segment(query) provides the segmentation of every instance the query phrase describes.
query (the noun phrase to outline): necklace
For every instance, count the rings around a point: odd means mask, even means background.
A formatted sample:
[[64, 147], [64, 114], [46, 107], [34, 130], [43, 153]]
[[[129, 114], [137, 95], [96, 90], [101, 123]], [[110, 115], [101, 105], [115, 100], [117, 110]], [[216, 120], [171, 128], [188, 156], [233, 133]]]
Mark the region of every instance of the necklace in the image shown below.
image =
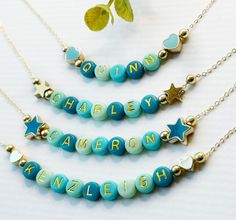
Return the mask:
[[162, 64], [166, 62], [167, 58], [171, 56], [172, 54], [181, 52], [183, 44], [188, 39], [189, 33], [201, 20], [214, 4], [216, 0], [211, 0], [206, 7], [189, 26], [188, 28], [181, 29], [178, 34], [172, 33], [168, 38], [163, 41], [163, 49], [159, 50], [158, 54], [152, 53], [148, 54], [144, 57], [142, 62], [135, 60], [131, 62], [125, 67], [124, 65], [118, 64], [110, 68], [108, 65], [97, 65], [92, 61], [86, 60], [83, 54], [78, 50], [74, 47], [68, 47], [61, 38], [56, 32], [40, 14], [33, 8], [31, 4], [28, 0], [23, 0], [31, 11], [48, 30], [63, 49], [62, 49], [65, 54], [65, 60], [70, 64], [74, 65], [80, 69], [80, 73], [84, 76], [88, 78], [93, 78], [95, 77], [99, 80], [105, 81], [112, 80], [116, 82], [124, 82], [127, 78], [136, 80], [142, 78], [145, 72], [153, 73], [159, 69]]
[[72, 134], [64, 134], [60, 129], [50, 129], [47, 123], [44, 122], [37, 116], [32, 117], [24, 112], [1, 88], [0, 93], [16, 108], [18, 112], [22, 114], [24, 118], [24, 123], [26, 128], [25, 137], [29, 139], [41, 139], [46, 140], [51, 145], [62, 149], [68, 152], [73, 152], [77, 151], [79, 155], [87, 155], [93, 152], [98, 155], [105, 155], [109, 154], [118, 156], [122, 156], [126, 153], [131, 154], [140, 154], [144, 149], [148, 151], [156, 151], [160, 149], [163, 142], [167, 142], [172, 144], [179, 143], [187, 145], [189, 135], [193, 134], [197, 122], [203, 118], [215, 109], [231, 95], [236, 89], [236, 83], [227, 92], [205, 110], [195, 116], [190, 116], [185, 119], [179, 117], [175, 124], [167, 124], [168, 130], [163, 131], [159, 134], [154, 131], [150, 131], [144, 134], [143, 138], [136, 137], [134, 136], [126, 140], [118, 136], [114, 137], [109, 140], [102, 136], [93, 139], [83, 136], [77, 137]]
[[37, 98], [47, 100], [53, 106], [57, 108], [62, 109], [66, 112], [70, 114], [74, 114], [84, 118], [92, 118], [100, 121], [108, 119], [115, 120], [121, 120], [125, 118], [124, 115], [128, 118], [136, 118], [140, 116], [142, 112], [146, 114], [152, 114], [157, 113], [161, 106], [171, 105], [182, 101], [184, 95], [188, 90], [188, 89], [197, 84], [200, 80], [204, 78], [216, 70], [220, 66], [224, 63], [236, 53], [236, 48], [234, 48], [230, 51], [213, 65], [205, 71], [201, 73], [197, 74], [189, 74], [186, 78], [185, 84], [179, 87], [176, 86], [172, 83], [169, 89], [165, 90], [163, 94], [158, 97], [154, 95], [148, 95], [144, 96], [141, 102], [136, 100], [130, 100], [124, 104], [116, 101], [112, 102], [108, 105], [101, 103], [97, 103], [93, 104], [87, 100], [82, 100], [78, 101], [77, 97], [71, 96], [67, 96], [63, 93], [59, 91], [54, 90], [47, 81], [43, 81], [38, 78], [33, 72], [26, 60], [21, 54], [5, 29], [2, 24], [0, 29], [4, 36], [6, 40], [9, 44], [26, 70], [33, 82], [35, 89], [35, 95]]
[[152, 175], [145, 173], [140, 175], [134, 180], [125, 179], [119, 182], [118, 184], [112, 181], [106, 181], [100, 185], [96, 182], [87, 182], [85, 185], [80, 179], [68, 179], [65, 175], [59, 174], [54, 174], [50, 171], [42, 168], [37, 162], [31, 161], [28, 162], [24, 154], [16, 149], [13, 145], [6, 145], [2, 143], [0, 145], [6, 148], [6, 151], [10, 153], [10, 157], [9, 158], [10, 162], [21, 168], [22, 168], [22, 174], [26, 179], [36, 181], [39, 186], [46, 187], [50, 187], [54, 192], [62, 194], [66, 193], [69, 196], [77, 198], [82, 197], [85, 199], [92, 201], [97, 201], [101, 197], [105, 200], [115, 200], [120, 196], [123, 198], [133, 198], [137, 191], [141, 194], [151, 193], [156, 188], [168, 187], [173, 183], [175, 179], [178, 179], [185, 174], [194, 172], [201, 169], [198, 168], [206, 163], [206, 162], [215, 151], [231, 136], [236, 133], [236, 127], [229, 130], [218, 142], [205, 153], [199, 152], [192, 156], [188, 155], [183, 158], [175, 165], [170, 168], [163, 166], [158, 167], [153, 173]]

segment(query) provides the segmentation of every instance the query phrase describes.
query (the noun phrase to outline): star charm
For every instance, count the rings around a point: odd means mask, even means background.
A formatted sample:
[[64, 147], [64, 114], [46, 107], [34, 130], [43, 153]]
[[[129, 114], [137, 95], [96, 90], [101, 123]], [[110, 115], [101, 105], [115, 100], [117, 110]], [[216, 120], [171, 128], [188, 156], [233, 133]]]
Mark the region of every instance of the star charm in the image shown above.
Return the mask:
[[27, 122], [25, 122], [26, 129], [25, 136], [26, 138], [31, 139], [32, 139], [38, 136], [41, 128], [45, 125], [38, 116], [33, 116], [35, 117], [31, 120]]
[[169, 104], [173, 104], [174, 102], [179, 101], [181, 102], [182, 101], [182, 97], [185, 92], [185, 90], [181, 87], [175, 87], [173, 83], [172, 83], [170, 88], [171, 89], [167, 90], [164, 91], [167, 97], [167, 101]]
[[177, 124], [171, 125], [167, 125], [169, 129], [170, 132], [169, 137], [169, 141], [170, 143], [174, 143], [179, 141], [182, 144], [187, 145], [187, 136], [194, 132], [194, 128], [186, 124], [183, 119], [179, 118], [176, 123]]
[[34, 84], [36, 90], [34, 95], [38, 98], [44, 98], [45, 94], [45, 92], [51, 89], [51, 88], [48, 82], [46, 81], [42, 81], [44, 82], [40, 82], [36, 84]]

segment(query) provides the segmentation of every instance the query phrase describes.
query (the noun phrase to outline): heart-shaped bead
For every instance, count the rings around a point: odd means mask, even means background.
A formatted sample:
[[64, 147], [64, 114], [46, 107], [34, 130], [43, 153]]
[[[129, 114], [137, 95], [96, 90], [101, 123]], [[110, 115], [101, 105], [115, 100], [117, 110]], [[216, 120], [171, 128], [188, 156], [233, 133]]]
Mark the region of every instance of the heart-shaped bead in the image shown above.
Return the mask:
[[186, 156], [181, 159], [180, 158], [179, 165], [180, 167], [184, 169], [189, 171], [192, 170], [193, 166], [193, 160], [192, 156], [188, 155], [186, 155]]
[[12, 151], [11, 155], [10, 153], [10, 158], [9, 159], [11, 163], [16, 164], [23, 158], [24, 154], [20, 152], [16, 151]]
[[69, 47], [66, 51], [65, 56], [66, 61], [70, 64], [75, 64], [75, 61], [78, 59], [81, 54], [78, 50], [75, 50], [77, 49], [73, 47]]
[[166, 51], [175, 52], [180, 52], [182, 49], [182, 43], [178, 35], [173, 33], [174, 34], [171, 34], [168, 38], [163, 41], [163, 45], [164, 49], [168, 50]]

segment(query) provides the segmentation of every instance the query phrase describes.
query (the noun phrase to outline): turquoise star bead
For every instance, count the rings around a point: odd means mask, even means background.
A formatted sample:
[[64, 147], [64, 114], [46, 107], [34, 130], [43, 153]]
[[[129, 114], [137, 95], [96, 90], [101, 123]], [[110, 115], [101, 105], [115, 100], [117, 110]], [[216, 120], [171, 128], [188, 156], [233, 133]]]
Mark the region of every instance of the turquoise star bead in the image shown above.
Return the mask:
[[141, 113], [141, 106], [139, 101], [135, 100], [132, 100], [128, 102], [124, 105], [124, 111], [127, 117], [134, 118], [139, 117]]
[[24, 166], [22, 170], [22, 172], [25, 178], [29, 179], [30, 180], [36, 180], [36, 177], [40, 170], [41, 170], [41, 166], [37, 163], [33, 161], [29, 161], [31, 162], [27, 162]]
[[78, 100], [76, 97], [71, 96], [69, 97], [68, 97], [64, 100], [62, 105], [64, 110], [68, 113], [71, 114], [76, 114], [76, 107], [79, 101]]
[[133, 138], [128, 138], [130, 139], [126, 140], [125, 145], [126, 151], [131, 154], [139, 154], [143, 151], [142, 140], [138, 137], [131, 137]]
[[38, 173], [36, 177], [36, 180], [37, 184], [41, 186], [46, 188], [50, 187], [50, 182], [53, 176], [53, 173], [50, 171], [43, 169], [41, 169]]
[[136, 181], [130, 180], [125, 180], [121, 181], [118, 185], [118, 192], [120, 196], [126, 199], [130, 199], [134, 197], [137, 191], [136, 189], [135, 182]]
[[53, 191], [57, 193], [63, 194], [66, 193], [66, 187], [69, 180], [68, 179], [65, 175], [59, 174], [57, 174], [53, 176], [50, 182], [50, 186]]
[[36, 137], [38, 135], [40, 128], [45, 124], [41, 122], [40, 123], [38, 116], [34, 116], [34, 117], [31, 121], [27, 122], [24, 123], [26, 127], [27, 128], [25, 133], [25, 137]]
[[124, 65], [118, 64], [116, 65], [112, 67], [111, 66], [110, 72], [110, 76], [112, 80], [119, 83], [123, 82], [127, 79], [126, 68]]
[[70, 180], [67, 182], [66, 189], [66, 193], [70, 196], [76, 198], [78, 198], [82, 196], [82, 192], [83, 186], [84, 185], [82, 181], [77, 179], [72, 179], [74, 180]]
[[90, 118], [91, 116], [92, 103], [90, 101], [86, 100], [82, 100], [77, 104], [76, 108], [76, 111], [78, 115], [84, 118]]
[[108, 152], [108, 140], [104, 137], [97, 137], [97, 138], [93, 140], [92, 145], [92, 149], [95, 154], [100, 155], [106, 155]]
[[118, 102], [113, 102], [108, 106], [107, 110], [107, 114], [110, 119], [115, 120], [121, 120], [124, 116], [125, 112], [124, 114], [124, 107], [122, 103]]
[[84, 137], [79, 137], [75, 145], [76, 146], [76, 150], [79, 154], [83, 155], [87, 155], [91, 153], [92, 151], [92, 140], [90, 138]]
[[133, 61], [129, 63], [126, 68], [126, 72], [129, 78], [132, 79], [136, 80], [142, 78], [142, 77], [144, 74], [144, 68], [141, 62], [137, 61]]
[[92, 61], [84, 61], [81, 65], [80, 70], [81, 74], [87, 78], [93, 78], [95, 77], [95, 73], [94, 73], [96, 66], [96, 64]]
[[125, 140], [123, 138], [119, 137], [113, 137], [108, 143], [108, 149], [109, 151], [112, 155], [121, 156], [125, 153]]
[[68, 47], [65, 54], [66, 61], [70, 64], [74, 64], [75, 62], [79, 57], [80, 56], [80, 52], [74, 47]]
[[117, 199], [118, 195], [118, 193], [117, 184], [115, 182], [111, 181], [107, 181], [105, 182], [101, 185], [100, 190], [101, 197], [105, 200], [112, 201], [116, 199]]
[[95, 70], [94, 70], [96, 78], [102, 81], [106, 81], [110, 79], [110, 67], [107, 65], [100, 65], [96, 66]]
[[60, 140], [63, 136], [64, 135], [63, 132], [58, 129], [52, 129], [50, 130], [49, 131], [49, 132], [47, 136], [47, 140], [50, 145], [58, 147], [60, 146], [59, 141], [60, 143]]
[[149, 72], [153, 72], [159, 69], [159, 68], [161, 64], [161, 63], [157, 55], [155, 54], [147, 54], [144, 58], [142, 62], [143, 65], [145, 70]]
[[160, 149], [162, 142], [159, 134], [153, 131], [150, 131], [145, 134], [144, 135], [142, 141], [142, 143], [145, 149], [149, 151], [155, 151]]
[[141, 107], [143, 111], [143, 112], [148, 113], [150, 114], [155, 113], [159, 110], [160, 105], [160, 101], [159, 100], [156, 96], [152, 95], [146, 95], [141, 101]]
[[136, 179], [135, 183], [136, 187], [139, 192], [144, 193], [146, 194], [152, 192], [154, 188], [154, 184], [152, 176], [148, 174], [141, 174], [143, 175], [139, 175]]
[[103, 103], [96, 103], [98, 104], [94, 104], [91, 109], [91, 116], [92, 116], [94, 120], [101, 121], [105, 120], [107, 117], [107, 106]]
[[60, 147], [64, 150], [68, 152], [74, 152], [75, 150], [75, 145], [77, 140], [76, 136], [75, 136], [72, 134], [66, 134], [62, 136], [59, 142]]
[[63, 93], [58, 91], [54, 91], [50, 98], [50, 104], [55, 107], [61, 109], [62, 107], [62, 105], [65, 99], [66, 99], [66, 95]]
[[100, 197], [101, 196], [100, 193], [100, 187], [98, 183], [94, 182], [89, 182], [83, 186], [83, 188], [82, 193], [84, 198], [90, 201], [97, 201]]
[[166, 187], [170, 186], [173, 182], [174, 178], [173, 177], [173, 173], [169, 168], [165, 167], [159, 167], [154, 171], [153, 175], [153, 179], [155, 184], [159, 187]]

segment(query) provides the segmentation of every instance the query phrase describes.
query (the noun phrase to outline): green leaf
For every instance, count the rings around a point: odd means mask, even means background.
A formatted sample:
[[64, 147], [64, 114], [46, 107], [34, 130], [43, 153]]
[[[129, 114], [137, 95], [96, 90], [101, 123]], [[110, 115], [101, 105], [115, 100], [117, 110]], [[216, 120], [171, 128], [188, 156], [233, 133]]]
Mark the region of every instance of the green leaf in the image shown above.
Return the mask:
[[93, 31], [99, 31], [105, 28], [109, 21], [110, 15], [111, 17], [111, 22], [113, 25], [114, 21], [114, 18], [112, 13], [110, 9], [107, 5], [101, 4], [87, 10], [86, 14], [85, 12], [84, 20], [89, 29]]
[[119, 16], [125, 20], [129, 22], [132, 22], [134, 18], [133, 11], [131, 6], [129, 0], [115, 0], [114, 4], [116, 12], [117, 12], [118, 16]]

